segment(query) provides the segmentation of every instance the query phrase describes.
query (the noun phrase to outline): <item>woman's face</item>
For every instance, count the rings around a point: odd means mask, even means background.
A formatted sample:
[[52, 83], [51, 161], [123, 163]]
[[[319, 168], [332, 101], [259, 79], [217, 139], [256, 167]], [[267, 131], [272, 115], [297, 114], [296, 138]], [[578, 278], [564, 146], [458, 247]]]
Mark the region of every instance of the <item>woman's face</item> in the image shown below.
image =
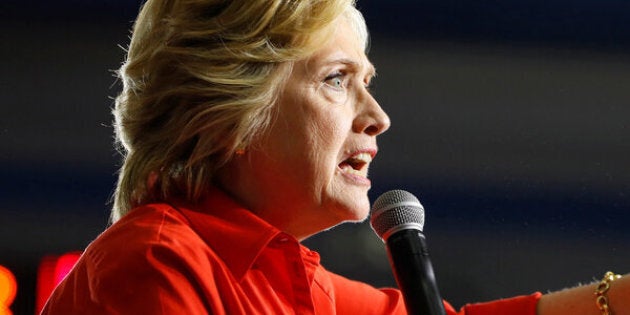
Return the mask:
[[376, 136], [388, 129], [391, 121], [369, 92], [368, 87], [375, 71], [364, 52], [364, 47], [355, 31], [350, 28], [344, 17], [337, 20], [337, 29], [334, 33], [334, 38], [308, 59], [296, 62], [277, 103], [277, 115], [265, 136], [249, 146], [246, 154], [235, 159], [239, 169], [235, 178], [229, 185], [236, 188], [227, 188], [242, 202], [265, 220], [300, 239], [345, 221], [363, 220], [368, 216], [370, 206], [367, 193], [371, 186], [368, 176], [368, 167], [377, 152]]

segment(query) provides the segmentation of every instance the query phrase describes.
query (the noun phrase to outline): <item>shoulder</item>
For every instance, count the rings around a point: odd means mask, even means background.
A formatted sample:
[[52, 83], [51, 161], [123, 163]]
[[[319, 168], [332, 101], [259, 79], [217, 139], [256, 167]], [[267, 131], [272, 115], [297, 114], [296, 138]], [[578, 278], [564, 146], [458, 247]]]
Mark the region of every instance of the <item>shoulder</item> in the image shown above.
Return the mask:
[[69, 314], [87, 313], [94, 314], [109, 313], [132, 314], [146, 313], [153, 314], [177, 313], [180, 309], [203, 310], [205, 305], [199, 287], [212, 287], [212, 278], [204, 274], [211, 268], [221, 269], [222, 263], [207, 244], [198, 236], [178, 210], [166, 204], [154, 204], [135, 209], [110, 227], [95, 239], [84, 252], [77, 264], [51, 297], [49, 308], [56, 310], [67, 308], [76, 310], [72, 312], [57, 312]]
[[[90, 247], [99, 247], [112, 245], [123, 245], [128, 248], [131, 246], [142, 246], [169, 243], [183, 237], [187, 238], [198, 239], [186, 218], [176, 209], [170, 205], [161, 203], [145, 205], [134, 209], [128, 214], [108, 228], [91, 243]], [[118, 248], [115, 246], [111, 250]]]
[[193, 264], [209, 259], [212, 254], [211, 250], [204, 241], [191, 227], [188, 221], [178, 210], [167, 204], [149, 204], [135, 209], [108, 228], [91, 243], [85, 251], [83, 259], [98, 273], [105, 274], [109, 271], [114, 272], [123, 269], [145, 268], [149, 265], [162, 264]]

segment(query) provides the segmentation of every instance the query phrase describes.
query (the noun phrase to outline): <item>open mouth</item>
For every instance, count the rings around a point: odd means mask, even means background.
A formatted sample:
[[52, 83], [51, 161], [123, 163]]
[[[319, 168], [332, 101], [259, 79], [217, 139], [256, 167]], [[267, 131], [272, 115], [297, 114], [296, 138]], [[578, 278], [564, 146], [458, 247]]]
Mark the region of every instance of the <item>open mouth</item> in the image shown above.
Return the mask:
[[343, 161], [338, 165], [343, 172], [364, 177], [367, 177], [368, 165], [372, 160], [372, 156], [368, 153], [359, 153], [354, 155]]

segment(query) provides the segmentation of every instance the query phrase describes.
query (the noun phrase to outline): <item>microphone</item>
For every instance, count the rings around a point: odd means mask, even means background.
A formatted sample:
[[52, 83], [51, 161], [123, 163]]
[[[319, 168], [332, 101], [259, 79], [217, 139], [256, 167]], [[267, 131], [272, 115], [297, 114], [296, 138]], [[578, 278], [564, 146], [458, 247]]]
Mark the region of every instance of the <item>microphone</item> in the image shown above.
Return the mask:
[[413, 194], [403, 190], [393, 190], [380, 195], [372, 206], [370, 223], [374, 231], [386, 244], [390, 263], [397, 283], [402, 292], [408, 314], [421, 315], [445, 315], [444, 304], [438, 291], [432, 266], [429, 257], [423, 229], [425, 218], [423, 206]]

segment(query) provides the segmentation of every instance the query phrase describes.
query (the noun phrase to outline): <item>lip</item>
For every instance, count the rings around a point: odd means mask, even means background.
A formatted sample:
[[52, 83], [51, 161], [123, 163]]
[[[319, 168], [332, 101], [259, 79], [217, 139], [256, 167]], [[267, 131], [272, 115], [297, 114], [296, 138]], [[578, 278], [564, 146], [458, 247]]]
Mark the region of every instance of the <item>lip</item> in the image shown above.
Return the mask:
[[372, 159], [374, 159], [378, 151], [377, 148], [365, 148], [363, 149], [358, 149], [350, 152], [344, 155], [343, 159], [338, 163], [340, 163], [351, 157], [362, 153], [366, 153], [370, 155]]
[[371, 187], [371, 181], [369, 178], [354, 174], [348, 173], [339, 168], [337, 168], [339, 173], [348, 181], [355, 185]]
[[[362, 149], [353, 150], [343, 156], [343, 158], [337, 165], [337, 170], [346, 180], [355, 185], [371, 187], [371, 181], [368, 177], [348, 172], [343, 170], [338, 166], [344, 161], [354, 156], [367, 153], [371, 156], [372, 160], [374, 159], [378, 151], [376, 148], [366, 148]], [[368, 167], [369, 165], [364, 166]]]

